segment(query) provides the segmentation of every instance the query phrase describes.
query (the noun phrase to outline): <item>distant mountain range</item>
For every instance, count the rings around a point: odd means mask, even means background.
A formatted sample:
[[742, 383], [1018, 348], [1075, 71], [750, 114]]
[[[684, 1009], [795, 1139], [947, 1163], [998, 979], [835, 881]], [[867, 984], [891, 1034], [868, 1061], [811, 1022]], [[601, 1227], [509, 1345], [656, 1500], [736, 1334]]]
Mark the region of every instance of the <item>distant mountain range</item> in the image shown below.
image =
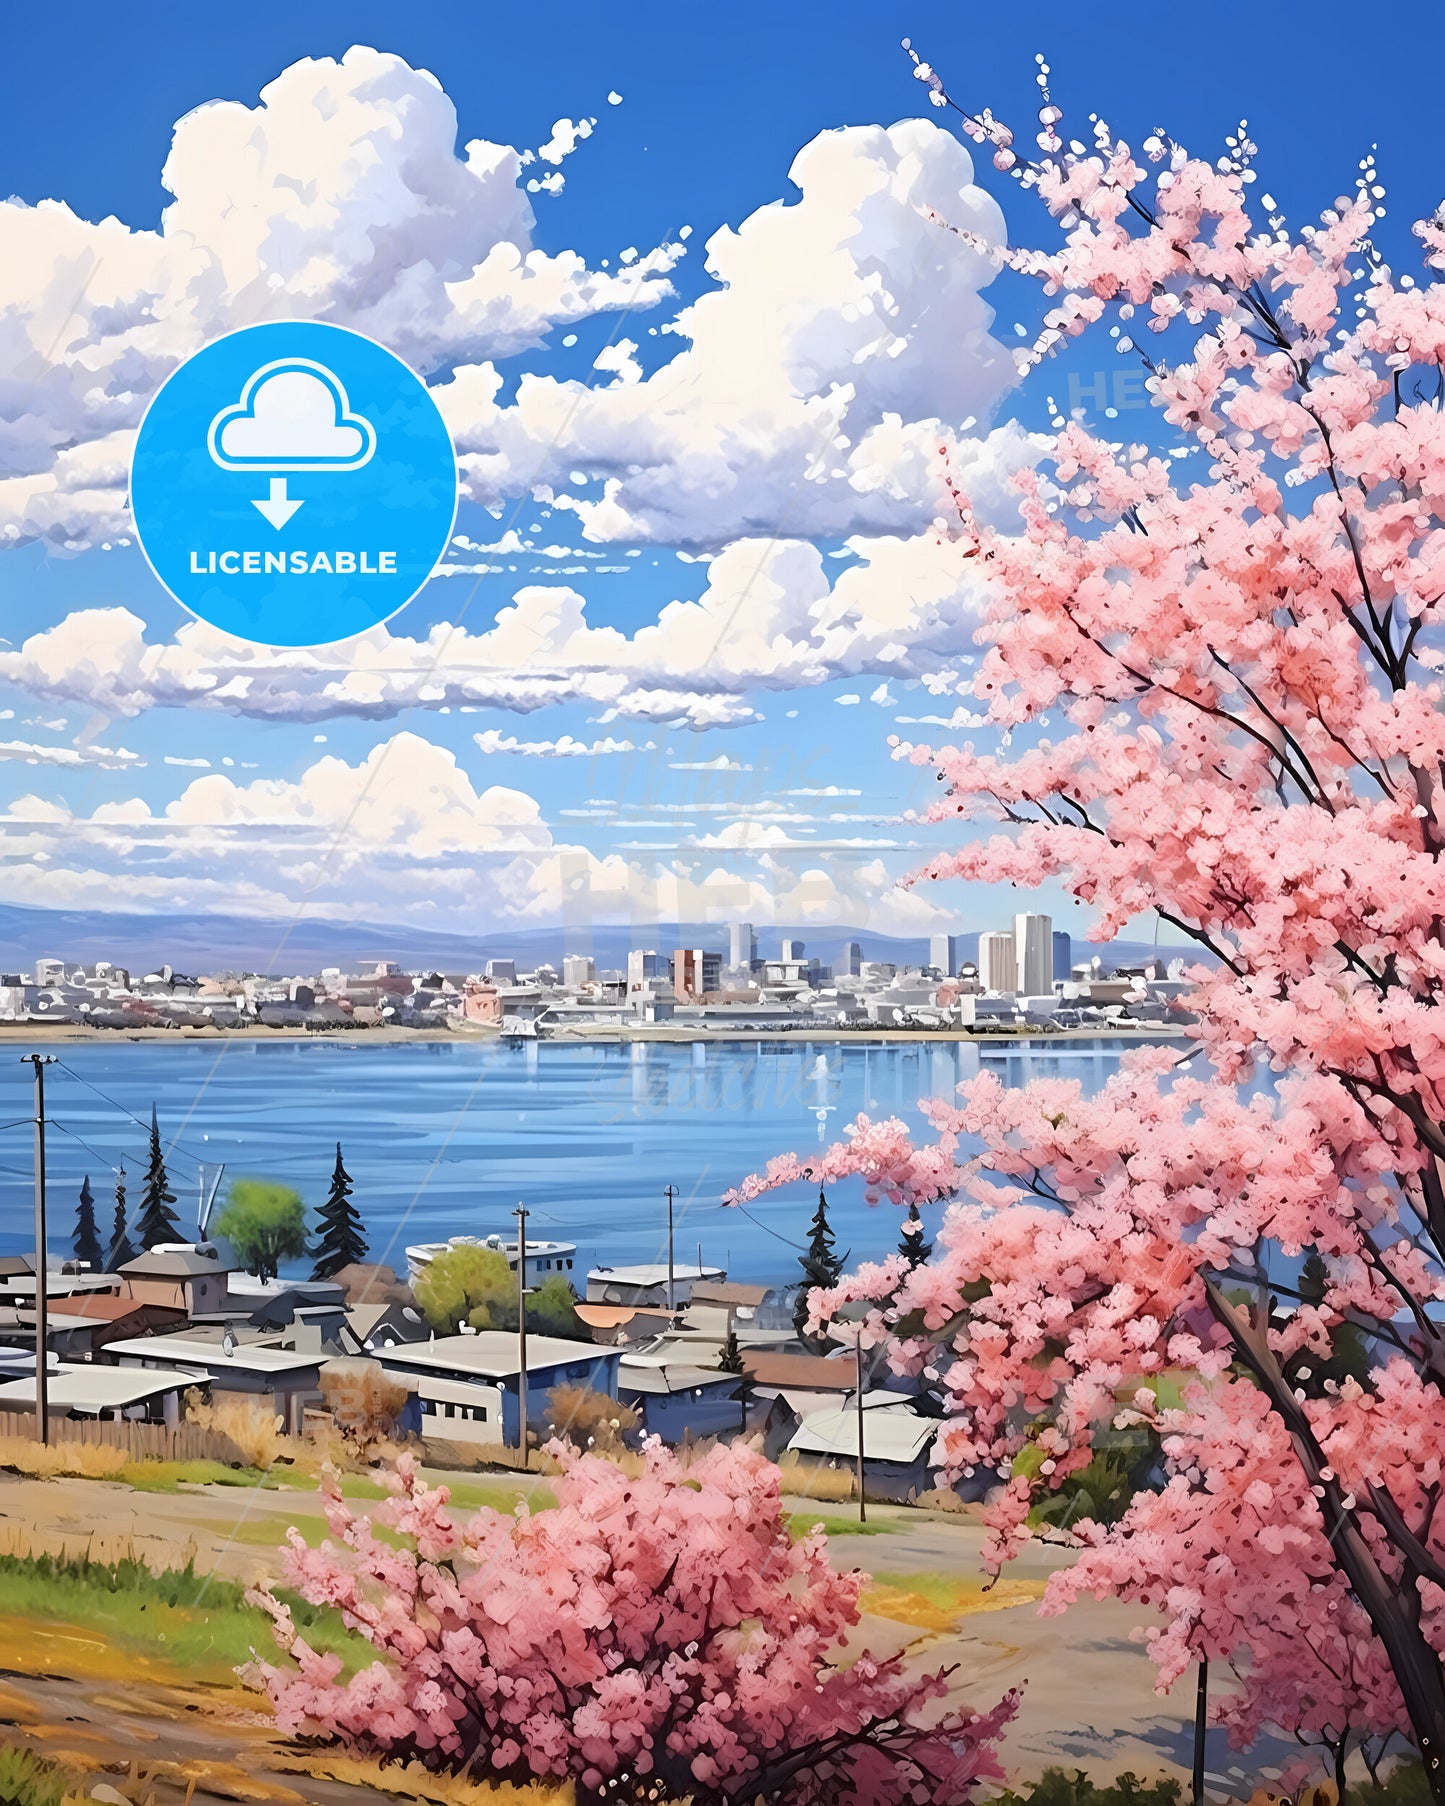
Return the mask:
[[[386, 926], [307, 919], [292, 923], [220, 915], [191, 916], [40, 910], [0, 905], [0, 967], [7, 971], [32, 968], [37, 957], [53, 957], [84, 963], [106, 958], [138, 975], [166, 964], [181, 972], [307, 973], [328, 965], [354, 967], [364, 961], [393, 960], [410, 969], [425, 967], [451, 973], [478, 971], [489, 957], [514, 957], [522, 970], [547, 961], [559, 967], [564, 953], [591, 954], [601, 970], [621, 968], [633, 946], [667, 952], [680, 946], [728, 949], [725, 924], [597, 924], [586, 930], [551, 927], [480, 929], [475, 935], [432, 933], [405, 926]], [[760, 953], [775, 953], [782, 938], [802, 939], [808, 954], [833, 963], [845, 943], [858, 940], [864, 958], [917, 964], [927, 960], [928, 937], [895, 937], [840, 925], [759, 930]], [[1136, 964], [1156, 951], [1152, 942], [1121, 939], [1099, 945], [1075, 940], [1075, 961], [1099, 954], [1107, 964]], [[959, 959], [976, 962], [978, 933], [957, 936]], [[1193, 950], [1162, 943], [1157, 950], [1166, 958]]]

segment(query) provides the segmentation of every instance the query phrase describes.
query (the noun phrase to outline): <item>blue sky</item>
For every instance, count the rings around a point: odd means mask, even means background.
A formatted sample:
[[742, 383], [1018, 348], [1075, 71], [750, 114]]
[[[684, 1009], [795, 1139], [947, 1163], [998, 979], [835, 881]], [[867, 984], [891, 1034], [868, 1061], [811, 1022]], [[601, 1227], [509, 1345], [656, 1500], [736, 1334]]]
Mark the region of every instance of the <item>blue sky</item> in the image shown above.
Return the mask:
[[[1137, 139], [1155, 124], [1208, 151], [1246, 114], [1265, 182], [1288, 212], [1306, 219], [1353, 182], [1359, 157], [1375, 146], [1400, 238], [1438, 199], [1429, 112], [1403, 93], [1409, 48], [1439, 41], [1432, 10], [1389, 8], [1377, 71], [1363, 67], [1357, 16], [1337, 7], [975, 11], [922, 3], [703, 9], [269, 4], [167, 10], [139, 30], [112, 7], [34, 8], [8, 23], [12, 67], [64, 71], [17, 85], [0, 120], [4, 304], [27, 323], [0, 344], [0, 574], [9, 648], [60, 633], [32, 656], [0, 657], [0, 900], [70, 906], [389, 916], [452, 929], [590, 910], [644, 922], [683, 913], [922, 930], [995, 926], [1019, 900], [1010, 893], [899, 898], [890, 884], [939, 833], [890, 819], [927, 800], [928, 776], [890, 761], [886, 737], [935, 738], [959, 698], [930, 693], [920, 674], [959, 678], [971, 621], [923, 554], [886, 563], [880, 543], [913, 542], [928, 524], [912, 452], [880, 440], [870, 464], [899, 494], [885, 506], [865, 483], [822, 485], [808, 460], [827, 442], [802, 409], [853, 380], [860, 398], [839, 418], [850, 448], [893, 412], [926, 439], [930, 406], [955, 444], [986, 444], [978, 469], [1005, 477], [1011, 423], [1047, 424], [1049, 395], [1126, 402], [1119, 424], [1147, 436], [1138, 396], [1097, 341], [1017, 388], [994, 380], [1038, 300], [1010, 277], [982, 290], [992, 335], [970, 313], [978, 281], [941, 258], [907, 204], [893, 215], [848, 198], [886, 167], [896, 187], [912, 157], [942, 179], [953, 166], [934, 137], [882, 140], [866, 129], [918, 118], [940, 132], [897, 42], [906, 33], [960, 92], [1023, 124], [1035, 106], [1034, 51], [1047, 54], [1075, 132], [1091, 109]], [[204, 337], [256, 316], [257, 269], [287, 300], [319, 283], [318, 316], [359, 324], [408, 357], [444, 395], [471, 492], [463, 499], [451, 575], [437, 578], [389, 627], [410, 649], [349, 671], [239, 668], [190, 628], [130, 545], [118, 476], [136, 397]], [[384, 150], [385, 180], [411, 195], [396, 211], [353, 181], [338, 204], [357, 230], [337, 230], [336, 272], [287, 269], [288, 195], [322, 196], [338, 141], [333, 76], [292, 75], [283, 102], [236, 134], [192, 110], [218, 98], [256, 110], [261, 90], [306, 59], [340, 58], [353, 43], [400, 60], [335, 78], [353, 103], [365, 86], [364, 143], [394, 95], [399, 134]], [[436, 265], [458, 240], [469, 268], [532, 207], [529, 247], [591, 273], [570, 276], [559, 261], [532, 282], [487, 278], [483, 323], [400, 299], [411, 259]], [[596, 119], [591, 135], [550, 161], [546, 151], [477, 191], [427, 135], [429, 70], [457, 111], [457, 152], [471, 139], [536, 153], [558, 120]], [[515, 612], [519, 657], [511, 640], [466, 654], [487, 669], [451, 693], [391, 674], [441, 622], [478, 637]], [[780, 657], [767, 638], [786, 619], [797, 643], [828, 584], [850, 577], [883, 613], [868, 634], [840, 624]], [[893, 364], [856, 357], [852, 295], [876, 267], [899, 303]], [[978, 176], [1015, 242], [1047, 240], [1049, 225], [988, 168]], [[192, 115], [175, 155], [187, 186], [163, 257], [153, 234], [169, 197], [159, 181], [177, 121]], [[55, 458], [78, 446], [97, 500], [56, 500], [47, 487]], [[621, 704], [608, 688], [606, 631], [644, 633]], [[823, 133], [803, 204], [782, 223], [758, 212], [800, 200], [787, 172]], [[28, 209], [58, 198], [84, 223], [113, 217], [128, 231], [58, 226]], [[890, 651], [887, 611], [915, 581], [927, 594]], [[646, 638], [670, 604], [713, 595], [705, 614]], [[705, 241], [723, 227], [744, 228], [712, 275]], [[233, 219], [249, 207], [271, 220], [254, 244]], [[692, 348], [692, 375], [669, 388], [669, 363]], [[384, 213], [387, 249], [372, 258], [364, 236]], [[554, 756], [559, 743], [602, 744], [593, 757]]]

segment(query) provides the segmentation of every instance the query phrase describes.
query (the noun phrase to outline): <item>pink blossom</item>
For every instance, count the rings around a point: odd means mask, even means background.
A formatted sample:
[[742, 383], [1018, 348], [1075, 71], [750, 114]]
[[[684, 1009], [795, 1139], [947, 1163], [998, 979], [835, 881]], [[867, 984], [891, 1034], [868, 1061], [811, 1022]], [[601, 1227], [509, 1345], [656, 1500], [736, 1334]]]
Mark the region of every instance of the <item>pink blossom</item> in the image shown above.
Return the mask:
[[[652, 1442], [641, 1477], [555, 1444], [557, 1507], [534, 1515], [483, 1510], [463, 1521], [449, 1510], [446, 1488], [427, 1489], [406, 1455], [397, 1464], [395, 1497], [359, 1516], [332, 1489], [326, 1502], [333, 1540], [312, 1551], [293, 1531], [283, 1579], [311, 1603], [337, 1605], [346, 1623], [374, 1646], [378, 1659], [342, 1684], [338, 1658], [312, 1652], [269, 1590], [257, 1592], [291, 1663], [253, 1662], [247, 1674], [269, 1691], [284, 1731], [334, 1734], [356, 1748], [509, 1781], [572, 1779], [579, 1803], [685, 1797], [699, 1806], [736, 1806], [762, 1792], [781, 1806], [896, 1806], [922, 1799], [963, 1806], [980, 1780], [1000, 1777], [991, 1747], [1016, 1706], [1012, 1694], [984, 1716], [942, 1706], [946, 1675], [907, 1673], [898, 1660], [843, 1659], [842, 1638], [857, 1625], [861, 1574], [833, 1570], [820, 1529], [793, 1543], [781, 1500], [779, 1471], [746, 1445], [715, 1449], [684, 1472], [672, 1454]], [[376, 1538], [373, 1521], [400, 1535], [400, 1548]]]
[[[1092, 322], [1110, 320], [1122, 347], [1150, 328], [1149, 389], [1183, 459], [1063, 423], [1042, 466], [1019, 477], [1021, 532], [985, 527], [956, 483], [957, 539], [992, 595], [978, 667], [958, 688], [1007, 738], [1005, 752], [895, 742], [895, 755], [943, 778], [933, 817], [973, 829], [912, 879], [1060, 886], [1092, 911], [1100, 940], [1154, 914], [1193, 942], [1194, 1052], [1135, 1058], [1092, 1099], [1062, 1080], [1009, 1091], [987, 1076], [926, 1107], [932, 1138], [859, 1117], [843, 1143], [812, 1157], [783, 1156], [736, 1189], [742, 1200], [789, 1180], [862, 1181], [869, 1197], [944, 1208], [931, 1262], [864, 1268], [813, 1309], [866, 1298], [896, 1367], [930, 1384], [947, 1416], [936, 1446], [944, 1478], [994, 1476], [991, 1559], [1002, 1562], [1027, 1538], [1029, 1505], [1089, 1462], [1133, 1388], [1190, 1380], [1183, 1408], [1133, 1413], [1160, 1440], [1160, 1480], [1115, 1525], [1081, 1525], [1078, 1563], [1051, 1583], [1050, 1610], [1091, 1589], [1165, 1613], [1150, 1647], [1166, 1685], [1201, 1655], [1237, 1668], [1243, 1688], [1222, 1710], [1240, 1739], [1269, 1722], [1331, 1745], [1405, 1730], [1445, 1800], [1445, 1482], [1445, 684], [1445, 284], [1445, 212], [1417, 225], [1425, 277], [1392, 272], [1372, 242], [1381, 210], [1373, 167], [1298, 233], [1252, 205], [1255, 147], [1242, 126], [1218, 160], [1201, 159], [1157, 131], [1137, 153], [1096, 117], [1074, 142], [1041, 69], [1037, 158], [990, 113], [960, 106], [931, 68], [930, 89], [1060, 223], [1058, 243], [1007, 257], [1046, 297], [1027, 365], [1040, 362]], [[1347, 1383], [1310, 1378], [1343, 1337], [1359, 1337], [1364, 1369]], [[1295, 1295], [1305, 1254], [1324, 1263], [1321, 1295]]]

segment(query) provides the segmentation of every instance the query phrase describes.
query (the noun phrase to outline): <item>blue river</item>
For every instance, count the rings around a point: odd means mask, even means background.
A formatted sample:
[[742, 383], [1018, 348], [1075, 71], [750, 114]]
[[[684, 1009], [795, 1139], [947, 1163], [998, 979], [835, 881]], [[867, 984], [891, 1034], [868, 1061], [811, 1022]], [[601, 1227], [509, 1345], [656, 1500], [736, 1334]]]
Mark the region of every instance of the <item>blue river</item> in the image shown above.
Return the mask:
[[[241, 1176], [270, 1177], [294, 1187], [312, 1210], [324, 1199], [339, 1139], [375, 1258], [404, 1271], [407, 1243], [512, 1230], [511, 1210], [521, 1201], [531, 1209], [529, 1235], [577, 1243], [579, 1279], [589, 1266], [666, 1259], [666, 1185], [676, 1186], [676, 1259], [721, 1264], [738, 1280], [791, 1278], [816, 1197], [808, 1186], [789, 1187], [742, 1210], [721, 1204], [723, 1191], [779, 1152], [814, 1150], [837, 1137], [856, 1114], [897, 1115], [921, 1129], [918, 1099], [951, 1094], [960, 1082], [986, 1069], [1017, 1085], [1045, 1075], [1076, 1078], [1092, 1093], [1114, 1071], [1125, 1042], [1110, 1038], [1013, 1044], [787, 1041], [767, 1043], [369, 1043], [356, 1040], [49, 1044], [58, 1061], [46, 1069], [47, 1163], [52, 1252], [68, 1251], [78, 1187], [89, 1174], [103, 1236], [111, 1225], [115, 1166], [124, 1161], [131, 1207], [138, 1202], [151, 1108], [156, 1105], [183, 1231], [194, 1234], [202, 1185]], [[0, 1252], [32, 1248], [32, 1075], [16, 1042], [0, 1062]], [[898, 1241], [898, 1212], [866, 1203], [856, 1181], [829, 1194], [838, 1249], [858, 1261], [883, 1255]]]

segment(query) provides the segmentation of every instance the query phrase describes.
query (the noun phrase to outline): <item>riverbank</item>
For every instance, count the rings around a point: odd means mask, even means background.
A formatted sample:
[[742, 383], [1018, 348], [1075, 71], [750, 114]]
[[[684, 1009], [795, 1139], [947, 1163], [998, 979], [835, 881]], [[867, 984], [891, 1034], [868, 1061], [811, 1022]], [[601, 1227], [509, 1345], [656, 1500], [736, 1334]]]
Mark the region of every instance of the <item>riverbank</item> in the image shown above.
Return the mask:
[[1105, 1025], [1054, 1030], [991, 1030], [815, 1027], [785, 1031], [728, 1029], [718, 1030], [657, 1024], [616, 1026], [597, 1024], [553, 1030], [542, 1036], [521, 1036], [486, 1027], [440, 1028], [381, 1027], [346, 1030], [316, 1030], [258, 1025], [234, 1028], [168, 1027], [107, 1028], [68, 1023], [0, 1021], [0, 1044], [175, 1044], [192, 1041], [214, 1048], [228, 1044], [319, 1043], [376, 1047], [411, 1044], [494, 1045], [516, 1041], [533, 1041], [572, 1046], [609, 1046], [635, 1043], [797, 1046], [809, 1043], [848, 1045], [911, 1044], [1053, 1046], [1104, 1039], [1128, 1043], [1186, 1045], [1193, 1039], [1188, 1031], [1145, 1024], [1134, 1026]]

